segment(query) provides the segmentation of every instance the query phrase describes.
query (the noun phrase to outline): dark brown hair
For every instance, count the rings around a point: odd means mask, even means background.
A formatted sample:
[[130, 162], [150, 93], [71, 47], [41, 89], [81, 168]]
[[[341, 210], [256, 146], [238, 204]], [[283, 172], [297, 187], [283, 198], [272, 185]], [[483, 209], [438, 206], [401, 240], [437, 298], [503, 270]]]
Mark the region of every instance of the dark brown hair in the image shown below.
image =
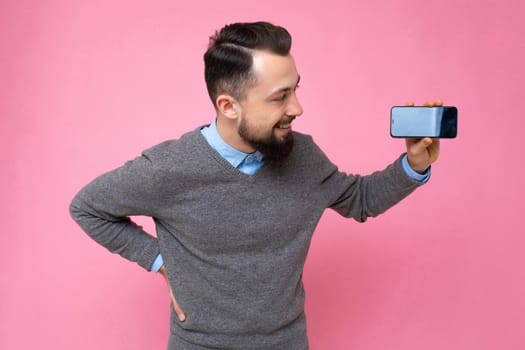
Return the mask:
[[235, 98], [241, 100], [245, 97], [244, 93], [248, 87], [252, 86], [257, 82], [252, 70], [253, 58], [253, 50], [267, 50], [275, 54], [284, 56], [289, 54], [291, 46], [291, 36], [285, 28], [266, 22], [255, 22], [253, 23], [236, 23], [227, 25], [210, 38], [208, 49], [204, 55], [205, 69], [205, 77], [208, 93], [214, 105], [217, 96], [223, 93], [229, 94]]

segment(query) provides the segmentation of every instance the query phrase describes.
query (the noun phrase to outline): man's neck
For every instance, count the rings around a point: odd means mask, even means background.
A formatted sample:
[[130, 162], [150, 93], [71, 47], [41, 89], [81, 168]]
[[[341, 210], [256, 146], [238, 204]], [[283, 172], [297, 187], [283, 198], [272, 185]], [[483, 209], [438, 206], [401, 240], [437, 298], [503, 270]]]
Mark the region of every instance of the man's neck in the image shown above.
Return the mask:
[[242, 152], [247, 153], [252, 153], [256, 151], [253, 147], [249, 145], [239, 136], [235, 120], [230, 120], [226, 118], [218, 116], [216, 125], [218, 133], [225, 142], [232, 147]]

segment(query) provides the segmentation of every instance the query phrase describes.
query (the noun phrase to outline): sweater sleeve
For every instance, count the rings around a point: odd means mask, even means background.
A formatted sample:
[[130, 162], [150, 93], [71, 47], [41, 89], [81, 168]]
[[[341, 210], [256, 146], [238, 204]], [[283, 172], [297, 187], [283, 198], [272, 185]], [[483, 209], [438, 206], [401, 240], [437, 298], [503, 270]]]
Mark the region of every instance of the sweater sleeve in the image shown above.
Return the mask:
[[132, 221], [128, 216], [141, 215], [155, 217], [160, 195], [159, 189], [160, 177], [158, 169], [148, 155], [144, 154], [142, 156], [128, 162], [121, 167], [100, 176], [87, 185], [75, 196], [70, 205], [70, 213], [72, 217], [91, 238], [111, 252], [116, 253], [129, 260], [137, 263], [146, 270], [150, 270], [159, 252], [159, 246], [156, 238], [146, 232]]
[[335, 166], [327, 177], [324, 182], [328, 189], [328, 207], [332, 208], [342, 216], [352, 218], [360, 222], [365, 222], [368, 217], [374, 217], [384, 212], [399, 202], [411, 193], [418, 187], [423, 184], [410, 178], [403, 169], [401, 161], [402, 157], [399, 158], [383, 170], [365, 176], [348, 174], [338, 171]]
[[411, 193], [423, 183], [409, 177], [403, 168], [402, 161], [403, 155], [383, 170], [364, 176], [342, 172], [329, 159], [310, 137], [306, 137], [305, 142], [308, 146], [302, 158], [308, 160], [308, 169], [319, 176], [316, 181], [321, 187], [322, 198], [325, 208], [331, 208], [344, 217], [352, 218], [360, 222], [365, 222], [368, 217], [374, 217], [386, 211]]

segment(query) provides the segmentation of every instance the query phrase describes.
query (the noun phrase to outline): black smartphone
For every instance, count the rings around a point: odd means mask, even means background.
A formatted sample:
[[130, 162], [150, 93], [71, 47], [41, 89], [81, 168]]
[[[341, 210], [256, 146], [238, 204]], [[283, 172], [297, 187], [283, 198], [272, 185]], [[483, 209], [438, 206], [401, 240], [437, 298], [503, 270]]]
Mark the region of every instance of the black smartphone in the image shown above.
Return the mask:
[[399, 138], [420, 138], [424, 137], [439, 138], [455, 138], [457, 135], [457, 124], [458, 112], [457, 107], [453, 106], [427, 107], [425, 106], [395, 106], [391, 108], [390, 123], [390, 133], [392, 137]]

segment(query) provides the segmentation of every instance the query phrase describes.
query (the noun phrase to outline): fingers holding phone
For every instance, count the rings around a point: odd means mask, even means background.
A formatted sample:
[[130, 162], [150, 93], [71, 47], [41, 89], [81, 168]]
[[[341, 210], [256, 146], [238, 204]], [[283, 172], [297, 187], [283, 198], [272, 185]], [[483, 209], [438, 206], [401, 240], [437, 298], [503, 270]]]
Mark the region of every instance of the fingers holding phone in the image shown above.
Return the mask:
[[425, 173], [429, 166], [437, 160], [439, 156], [440, 146], [440, 139], [436, 138], [434, 139], [426, 137], [421, 139], [417, 138], [407, 138], [406, 141], [407, 155], [409, 164], [412, 168], [415, 171], [422, 174]]
[[416, 106], [412, 101], [403, 106], [395, 106], [391, 108], [390, 129], [391, 137], [402, 138], [406, 139], [407, 156], [410, 166], [416, 171], [420, 173], [424, 173], [432, 163], [438, 159], [440, 148], [440, 138], [455, 138], [457, 135], [457, 107], [451, 106], [443, 106], [443, 101], [439, 100], [425, 102], [422, 106]]

